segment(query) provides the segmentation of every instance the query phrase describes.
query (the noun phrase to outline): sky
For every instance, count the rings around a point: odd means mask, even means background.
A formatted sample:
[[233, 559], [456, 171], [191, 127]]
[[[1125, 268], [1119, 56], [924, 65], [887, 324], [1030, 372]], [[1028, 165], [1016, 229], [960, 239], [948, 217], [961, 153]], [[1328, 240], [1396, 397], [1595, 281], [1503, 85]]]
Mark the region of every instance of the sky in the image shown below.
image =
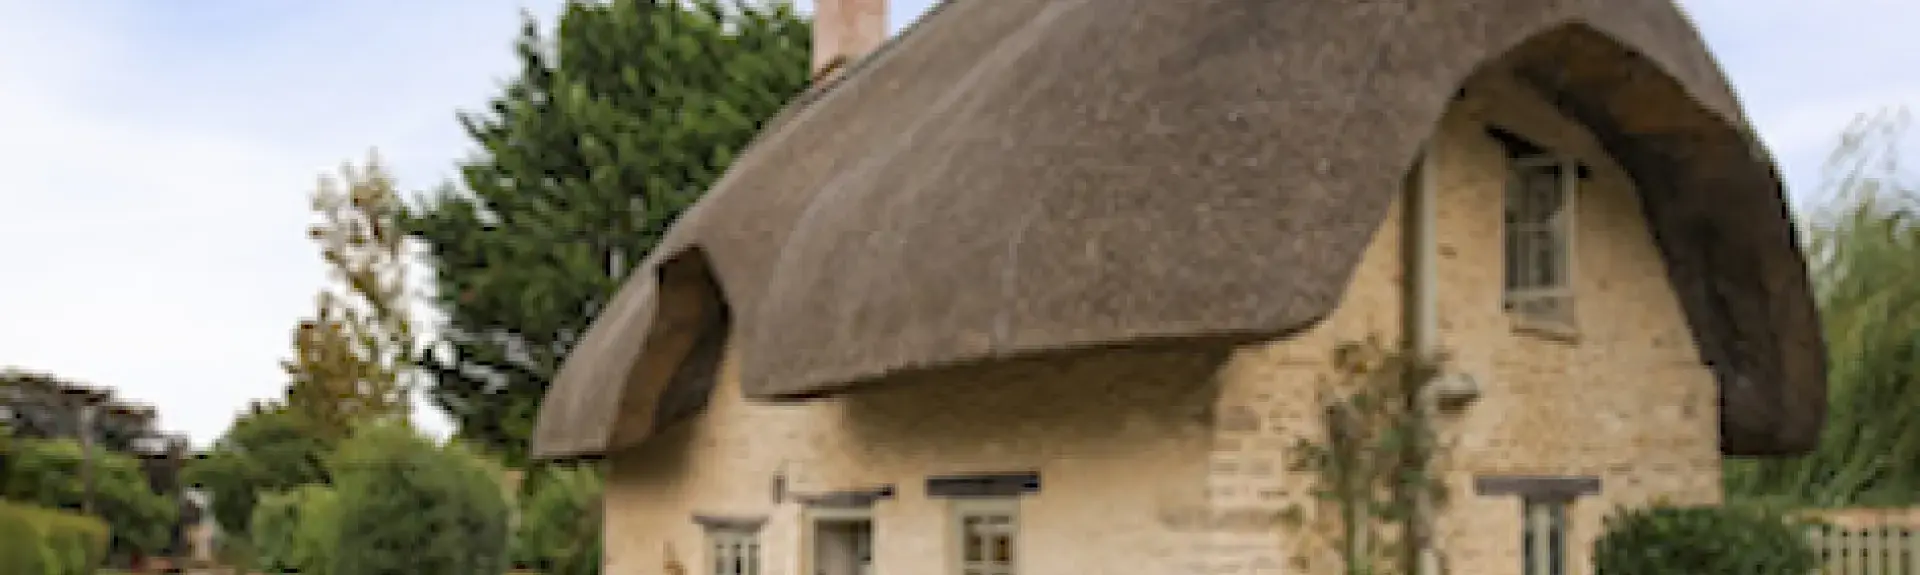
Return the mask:
[[[315, 293], [329, 281], [315, 250], [301, 232], [310, 219], [307, 197], [318, 177], [377, 148], [405, 190], [427, 189], [449, 179], [453, 162], [471, 149], [453, 113], [479, 107], [515, 66], [510, 47], [523, 9], [549, 22], [560, 0], [334, 0], [310, 3], [246, 0], [0, 0], [0, 259], [0, 363], [114, 388], [122, 397], [158, 406], [162, 428], [188, 434], [201, 447], [214, 440], [248, 401], [278, 395], [292, 326], [311, 311]], [[1683, 0], [1786, 173], [1796, 202], [1811, 199], [1825, 151], [1853, 115], [1889, 105], [1920, 105], [1920, 52], [1910, 49], [1911, 22], [1920, 22], [1920, 1], [1889, 0]], [[921, 14], [933, 0], [894, 0], [890, 19], [896, 31]], [[422, 402], [415, 417], [429, 432], [448, 433], [446, 418]]]

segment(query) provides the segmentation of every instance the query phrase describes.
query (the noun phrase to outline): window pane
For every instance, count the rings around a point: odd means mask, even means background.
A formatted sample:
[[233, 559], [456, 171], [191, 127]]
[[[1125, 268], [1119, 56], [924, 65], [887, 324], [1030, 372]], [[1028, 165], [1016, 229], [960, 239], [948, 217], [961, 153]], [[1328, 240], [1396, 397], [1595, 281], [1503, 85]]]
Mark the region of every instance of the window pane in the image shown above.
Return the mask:
[[1527, 575], [1540, 575], [1535, 568], [1538, 563], [1536, 556], [1537, 546], [1535, 542], [1536, 538], [1535, 522], [1533, 518], [1535, 505], [1531, 502], [1527, 502], [1523, 507], [1522, 518], [1523, 526], [1521, 539], [1523, 568], [1523, 573]]
[[1009, 534], [1003, 533], [996, 535], [993, 539], [993, 552], [992, 556], [994, 562], [1003, 565], [1010, 565], [1012, 561], [1012, 542]]
[[[1510, 295], [1514, 291], [1560, 288], [1567, 284], [1566, 233], [1567, 224], [1562, 218], [1566, 205], [1559, 166], [1550, 165], [1516, 167], [1507, 187], [1504, 215], [1505, 286]], [[1517, 306], [1509, 300], [1507, 306], [1511, 311]]]
[[1565, 503], [1560, 501], [1538, 501], [1528, 500], [1523, 507], [1523, 517], [1524, 525], [1522, 538], [1523, 554], [1523, 573], [1527, 575], [1564, 575], [1566, 571], [1566, 532]]
[[1549, 575], [1561, 575], [1565, 573], [1564, 567], [1566, 538], [1566, 529], [1563, 504], [1551, 504], [1548, 509], [1550, 516], [1548, 539], [1548, 563]]

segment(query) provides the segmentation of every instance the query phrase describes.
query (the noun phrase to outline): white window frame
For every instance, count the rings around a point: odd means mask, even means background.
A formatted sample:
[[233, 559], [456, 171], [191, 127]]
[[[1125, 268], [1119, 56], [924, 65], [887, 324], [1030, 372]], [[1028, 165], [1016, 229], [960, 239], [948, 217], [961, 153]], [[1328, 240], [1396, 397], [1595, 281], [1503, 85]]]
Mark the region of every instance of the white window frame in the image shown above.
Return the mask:
[[818, 527], [821, 522], [866, 522], [870, 527], [867, 553], [872, 558], [876, 550], [879, 531], [873, 527], [875, 524], [871, 507], [808, 507], [803, 512], [802, 561], [802, 573], [817, 573], [815, 566], [818, 536]]
[[715, 575], [759, 575], [761, 563], [761, 548], [757, 529], [729, 528], [716, 527], [706, 530], [706, 566], [702, 571]]
[[[960, 498], [952, 500], [952, 534], [950, 538], [952, 549], [952, 574], [957, 575], [1018, 575], [1021, 559], [1019, 499], [1013, 497], [997, 498]], [[1007, 522], [1010, 563], [1003, 569], [996, 570], [990, 566], [991, 561], [969, 562], [966, 557], [967, 519], [974, 517], [1005, 517]], [[990, 551], [983, 559], [991, 557]]]
[[1570, 534], [1571, 530], [1569, 513], [1571, 500], [1562, 498], [1523, 497], [1522, 502], [1522, 525], [1521, 542], [1523, 547], [1521, 555], [1523, 575], [1566, 575], [1569, 571]]
[[[1579, 163], [1571, 157], [1548, 154], [1513, 159], [1508, 166], [1507, 186], [1503, 193], [1502, 219], [1503, 225], [1502, 252], [1502, 305], [1509, 315], [1531, 327], [1544, 327], [1567, 330], [1575, 325], [1574, 295], [1577, 250]], [[1507, 216], [1518, 194], [1529, 193], [1522, 178], [1527, 170], [1557, 167], [1560, 209], [1546, 222], [1511, 222]], [[1531, 276], [1524, 256], [1532, 250], [1516, 250], [1514, 234], [1523, 232], [1536, 239], [1543, 232], [1548, 234], [1558, 271], [1558, 282], [1547, 285], [1514, 286], [1517, 266], [1521, 277]]]

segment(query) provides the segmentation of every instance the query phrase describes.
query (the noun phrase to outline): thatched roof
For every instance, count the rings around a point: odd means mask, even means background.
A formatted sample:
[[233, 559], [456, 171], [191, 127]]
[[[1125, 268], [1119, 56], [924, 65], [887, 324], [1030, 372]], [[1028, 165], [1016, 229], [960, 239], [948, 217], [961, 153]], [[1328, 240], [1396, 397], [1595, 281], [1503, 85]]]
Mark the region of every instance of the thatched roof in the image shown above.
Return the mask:
[[793, 105], [678, 224], [610, 304], [566, 363], [543, 407], [533, 450], [544, 457], [592, 454], [635, 441], [703, 401], [718, 341], [730, 337], [745, 393], [758, 399], [819, 396], [899, 372], [1074, 348], [1200, 338], [1269, 338], [1307, 327], [1330, 313], [1399, 188], [1397, 183], [1463, 81], [1488, 62], [1502, 61], [1587, 125], [1636, 180], [1690, 323], [1723, 388], [1723, 449], [1741, 455], [1806, 449], [1816, 440], [1824, 409], [1824, 352], [1804, 268], [1775, 169], [1691, 23], [1666, 0], [951, 0], [899, 39]]

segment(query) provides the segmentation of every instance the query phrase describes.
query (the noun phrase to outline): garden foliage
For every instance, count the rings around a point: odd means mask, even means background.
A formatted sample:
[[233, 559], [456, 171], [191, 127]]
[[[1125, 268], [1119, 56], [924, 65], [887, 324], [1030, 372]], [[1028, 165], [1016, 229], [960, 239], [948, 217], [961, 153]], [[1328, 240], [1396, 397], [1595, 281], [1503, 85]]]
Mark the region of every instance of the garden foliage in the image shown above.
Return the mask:
[[1804, 534], [1809, 525], [1800, 524], [1774, 511], [1756, 506], [1692, 507], [1657, 505], [1641, 509], [1623, 510], [1608, 518], [1605, 533], [1594, 545], [1595, 572], [1601, 575], [1808, 575], [1818, 566], [1818, 557]]
[[459, 444], [440, 445], [400, 426], [371, 426], [358, 431], [334, 456], [332, 470], [336, 498], [336, 549], [328, 562], [327, 575], [463, 575], [506, 572], [509, 537], [509, 506], [497, 467]]
[[97, 519], [73, 513], [0, 501], [0, 572], [9, 575], [87, 575], [95, 572], [105, 559], [109, 537], [107, 525]]

